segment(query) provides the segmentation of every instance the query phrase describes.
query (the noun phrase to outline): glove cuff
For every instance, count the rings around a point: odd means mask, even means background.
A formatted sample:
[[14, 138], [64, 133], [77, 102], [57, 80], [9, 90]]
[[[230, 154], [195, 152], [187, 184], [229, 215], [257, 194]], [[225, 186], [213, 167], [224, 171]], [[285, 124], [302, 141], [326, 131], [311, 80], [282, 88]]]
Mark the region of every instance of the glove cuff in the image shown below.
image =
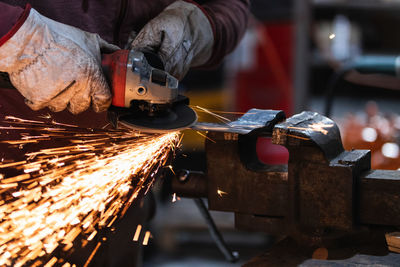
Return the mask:
[[[29, 6], [26, 11], [10, 32], [6, 34], [9, 38], [0, 47], [0, 58], [2, 59], [0, 62], [0, 71], [9, 72], [15, 72], [34, 61], [36, 56], [46, 49], [48, 40], [43, 37], [45, 30], [42, 26], [43, 23], [41, 19], [41, 15], [34, 9]], [[36, 33], [40, 32], [40, 34]]]
[[14, 36], [14, 35], [21, 27], [25, 22], [29, 15], [30, 14], [31, 6], [32, 5], [28, 4], [25, 7], [25, 9], [17, 21], [14, 25], [5, 35], [0, 38], [0, 47], [5, 43], [11, 38]]
[[213, 38], [215, 42], [216, 34], [216, 26], [214, 22], [208, 12], [199, 4], [193, 0], [181, 0], [188, 3], [190, 3], [196, 6], [201, 10], [208, 20], [212, 29], [213, 34]]
[[207, 13], [201, 6], [191, 1], [181, 0], [173, 3], [166, 8], [163, 12], [167, 12], [170, 10], [178, 10], [177, 12], [184, 16], [187, 21], [185, 23], [186, 26], [184, 30], [189, 41], [189, 45], [185, 46], [184, 41], [181, 45], [185, 47], [186, 50], [193, 50], [193, 58], [190, 60], [189, 67], [196, 67], [206, 64], [211, 57], [213, 49], [215, 34], [215, 28]]

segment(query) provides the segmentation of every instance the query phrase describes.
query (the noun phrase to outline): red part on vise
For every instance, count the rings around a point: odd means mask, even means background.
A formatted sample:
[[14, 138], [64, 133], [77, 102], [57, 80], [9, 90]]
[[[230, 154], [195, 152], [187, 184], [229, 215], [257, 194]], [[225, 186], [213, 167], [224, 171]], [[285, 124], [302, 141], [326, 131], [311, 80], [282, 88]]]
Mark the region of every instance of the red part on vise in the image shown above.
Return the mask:
[[127, 65], [129, 50], [119, 50], [111, 54], [104, 54], [102, 57], [102, 65], [103, 71], [110, 83], [112, 94], [113, 96], [112, 101], [112, 105], [119, 107], [125, 107], [125, 101], [126, 79]]

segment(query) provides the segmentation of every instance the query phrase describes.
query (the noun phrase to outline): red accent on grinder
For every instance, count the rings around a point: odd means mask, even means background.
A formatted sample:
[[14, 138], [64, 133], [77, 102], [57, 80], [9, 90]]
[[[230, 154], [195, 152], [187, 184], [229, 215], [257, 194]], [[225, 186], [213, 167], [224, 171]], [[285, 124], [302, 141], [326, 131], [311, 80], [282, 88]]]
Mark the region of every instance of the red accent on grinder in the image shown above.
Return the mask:
[[102, 59], [102, 65], [103, 71], [109, 81], [113, 96], [112, 101], [112, 105], [119, 107], [125, 107], [125, 101], [126, 79], [127, 65], [129, 53], [129, 50], [119, 50], [111, 54], [103, 54]]

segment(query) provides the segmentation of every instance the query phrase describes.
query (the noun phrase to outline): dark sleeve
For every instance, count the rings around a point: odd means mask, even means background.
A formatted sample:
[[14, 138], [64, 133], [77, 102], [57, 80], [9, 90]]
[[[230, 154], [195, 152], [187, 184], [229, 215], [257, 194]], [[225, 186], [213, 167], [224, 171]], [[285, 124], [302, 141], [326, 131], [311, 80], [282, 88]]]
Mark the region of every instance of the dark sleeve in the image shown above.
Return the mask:
[[[195, 1], [202, 9], [208, 18], [212, 26], [214, 33], [214, 42], [213, 53], [209, 61], [203, 67], [209, 67], [214, 66], [220, 63], [224, 57], [224, 56], [233, 51], [243, 36], [247, 27], [249, 12], [249, 0], [210, 0], [206, 1]], [[192, 0], [188, 2], [193, 2]]]
[[13, 6], [0, 2], [0, 38], [7, 34], [16, 23], [23, 12], [25, 10], [20, 7], [14, 6]]
[[13, 36], [19, 29], [24, 23], [28, 16], [30, 12], [31, 7], [28, 3], [25, 8], [25, 9], [0, 2], [0, 47]]

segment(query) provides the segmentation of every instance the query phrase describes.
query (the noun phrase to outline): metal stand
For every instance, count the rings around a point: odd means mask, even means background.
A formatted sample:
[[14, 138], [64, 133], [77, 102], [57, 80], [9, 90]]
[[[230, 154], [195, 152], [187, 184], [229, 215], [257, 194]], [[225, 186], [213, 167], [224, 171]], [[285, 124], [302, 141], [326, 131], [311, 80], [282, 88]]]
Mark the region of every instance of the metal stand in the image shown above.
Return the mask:
[[195, 198], [194, 201], [200, 211], [201, 214], [205, 220], [212, 238], [221, 252], [228, 261], [233, 263], [239, 260], [239, 253], [235, 251], [231, 251], [227, 246], [221, 234], [217, 228], [206, 206], [201, 198]]

